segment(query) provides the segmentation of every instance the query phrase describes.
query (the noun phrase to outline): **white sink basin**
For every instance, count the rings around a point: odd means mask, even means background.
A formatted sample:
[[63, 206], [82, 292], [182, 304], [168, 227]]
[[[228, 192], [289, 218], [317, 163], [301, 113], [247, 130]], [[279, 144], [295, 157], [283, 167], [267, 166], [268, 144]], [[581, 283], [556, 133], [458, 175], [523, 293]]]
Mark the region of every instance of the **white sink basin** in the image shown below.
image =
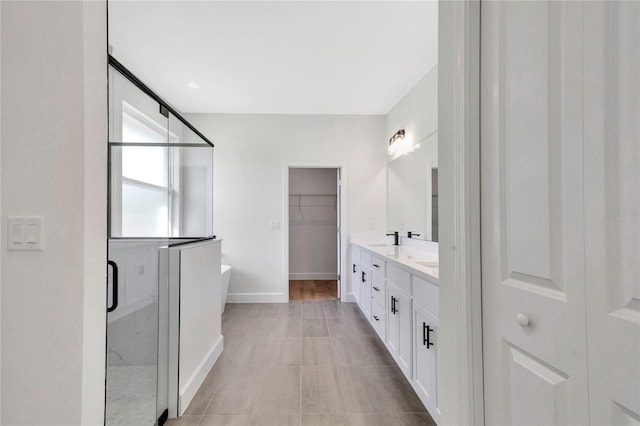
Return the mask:
[[371, 244], [366, 244], [367, 246], [374, 247], [391, 247], [391, 245], [386, 243], [369, 243]]

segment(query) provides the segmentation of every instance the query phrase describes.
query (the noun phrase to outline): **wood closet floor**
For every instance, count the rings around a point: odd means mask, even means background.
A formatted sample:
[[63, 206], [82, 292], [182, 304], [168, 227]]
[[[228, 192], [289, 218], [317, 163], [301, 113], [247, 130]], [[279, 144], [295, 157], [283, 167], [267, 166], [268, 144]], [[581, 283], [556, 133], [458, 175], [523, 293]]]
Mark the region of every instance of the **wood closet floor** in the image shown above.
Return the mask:
[[289, 280], [289, 296], [290, 300], [316, 300], [337, 299], [337, 280]]

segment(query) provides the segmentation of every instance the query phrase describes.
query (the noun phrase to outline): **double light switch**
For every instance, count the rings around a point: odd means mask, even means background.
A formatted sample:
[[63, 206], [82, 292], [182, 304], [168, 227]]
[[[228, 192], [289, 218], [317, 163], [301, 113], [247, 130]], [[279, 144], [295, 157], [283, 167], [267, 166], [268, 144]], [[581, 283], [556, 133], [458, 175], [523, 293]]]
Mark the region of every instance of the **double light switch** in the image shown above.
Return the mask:
[[14, 216], [8, 218], [8, 250], [13, 251], [35, 251], [42, 250], [43, 218], [39, 217]]

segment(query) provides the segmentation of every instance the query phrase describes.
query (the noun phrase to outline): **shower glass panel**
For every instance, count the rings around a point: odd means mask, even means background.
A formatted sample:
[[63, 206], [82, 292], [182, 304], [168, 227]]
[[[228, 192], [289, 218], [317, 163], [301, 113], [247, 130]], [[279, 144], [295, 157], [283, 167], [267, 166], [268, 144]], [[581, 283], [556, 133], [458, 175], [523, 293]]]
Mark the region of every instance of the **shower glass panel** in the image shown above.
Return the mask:
[[180, 294], [169, 287], [170, 261], [166, 248], [170, 245], [210, 237], [212, 233], [213, 187], [213, 146], [176, 115], [152, 92], [110, 57], [109, 78], [109, 208], [108, 238], [109, 274], [108, 290], [106, 392], [106, 424], [153, 425], [177, 407], [177, 388], [170, 390], [169, 358], [170, 330], [169, 317], [169, 306], [177, 306], [177, 300], [170, 304], [169, 294]]
[[[170, 233], [171, 178], [169, 168], [171, 154], [169, 146], [168, 118], [161, 113], [158, 102], [143, 92], [111, 66], [109, 72], [109, 110], [110, 114], [109, 133], [109, 220], [108, 253], [110, 263], [109, 306], [114, 308], [107, 314], [106, 425], [154, 425], [167, 406], [167, 336], [168, 331], [167, 302], [168, 264], [160, 260], [159, 249], [168, 245]], [[117, 284], [117, 306], [113, 304], [114, 284]], [[112, 279], [117, 267], [117, 283]]]
[[171, 238], [194, 238], [212, 235], [213, 199], [213, 149], [205, 141], [173, 115], [169, 113], [169, 137], [172, 142], [170, 149], [171, 164], [170, 173], [172, 177], [171, 215]]

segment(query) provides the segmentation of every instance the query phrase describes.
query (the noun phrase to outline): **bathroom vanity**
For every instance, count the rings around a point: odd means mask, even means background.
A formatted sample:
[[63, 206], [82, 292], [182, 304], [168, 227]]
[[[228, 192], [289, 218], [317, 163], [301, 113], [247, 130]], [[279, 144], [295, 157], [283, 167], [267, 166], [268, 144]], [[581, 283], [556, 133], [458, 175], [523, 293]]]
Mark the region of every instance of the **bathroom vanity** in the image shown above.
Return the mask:
[[434, 249], [426, 249], [413, 246], [395, 246], [384, 243], [371, 243], [352, 241], [350, 246], [351, 254], [351, 282], [353, 295], [362, 312], [369, 321], [435, 421], [439, 423], [441, 417], [438, 402], [438, 364], [437, 343], [439, 327], [438, 275], [439, 270], [437, 244], [432, 244]]

